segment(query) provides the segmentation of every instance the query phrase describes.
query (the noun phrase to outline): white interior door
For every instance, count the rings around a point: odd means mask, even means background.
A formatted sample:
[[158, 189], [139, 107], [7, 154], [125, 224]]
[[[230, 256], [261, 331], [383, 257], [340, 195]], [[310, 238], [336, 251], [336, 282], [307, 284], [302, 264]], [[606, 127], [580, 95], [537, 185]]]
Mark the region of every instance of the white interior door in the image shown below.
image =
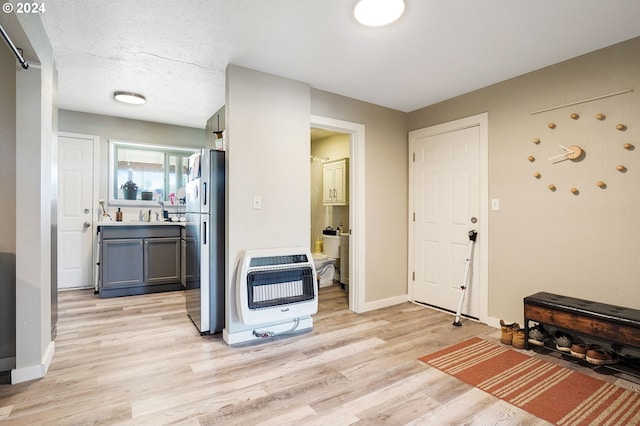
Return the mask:
[[[469, 231], [479, 227], [480, 213], [480, 126], [472, 126], [465, 128], [434, 134], [428, 130], [411, 132], [411, 142], [415, 156], [412, 176], [414, 220], [413, 233], [413, 262], [415, 277], [413, 284], [413, 300], [454, 312], [457, 308], [463, 284], [469, 247]], [[467, 290], [462, 312], [471, 317], [480, 318], [480, 292], [476, 281], [478, 265], [472, 261], [471, 284]], [[475, 247], [473, 259], [478, 257], [478, 247]]]
[[93, 202], [94, 146], [95, 138], [80, 136], [59, 136], [58, 141], [58, 289], [92, 287], [93, 254], [94, 256], [93, 244], [95, 232]]

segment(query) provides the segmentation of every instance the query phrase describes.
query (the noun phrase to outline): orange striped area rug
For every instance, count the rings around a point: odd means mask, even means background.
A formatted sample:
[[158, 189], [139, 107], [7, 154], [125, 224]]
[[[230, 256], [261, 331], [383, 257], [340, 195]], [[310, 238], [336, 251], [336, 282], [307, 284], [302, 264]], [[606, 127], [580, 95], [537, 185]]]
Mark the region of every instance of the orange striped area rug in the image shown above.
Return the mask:
[[507, 346], [488, 342], [479, 338], [473, 338], [466, 341], [420, 358], [424, 362], [467, 383], [506, 401], [544, 420], [559, 425], [633, 425], [640, 424], [640, 394], [540, 359], [511, 349]]

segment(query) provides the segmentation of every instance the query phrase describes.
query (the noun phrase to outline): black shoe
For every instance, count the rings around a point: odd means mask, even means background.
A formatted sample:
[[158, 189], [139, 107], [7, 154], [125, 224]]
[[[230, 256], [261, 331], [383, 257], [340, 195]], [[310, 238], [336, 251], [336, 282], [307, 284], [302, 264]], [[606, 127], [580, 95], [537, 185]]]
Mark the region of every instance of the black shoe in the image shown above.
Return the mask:
[[548, 332], [543, 328], [542, 324], [538, 324], [529, 330], [529, 335], [528, 342], [535, 345], [540, 346], [544, 346], [544, 342], [549, 336]]
[[556, 349], [562, 352], [570, 353], [572, 345], [572, 339], [570, 335], [561, 331], [556, 331], [554, 335], [554, 339], [556, 344]]

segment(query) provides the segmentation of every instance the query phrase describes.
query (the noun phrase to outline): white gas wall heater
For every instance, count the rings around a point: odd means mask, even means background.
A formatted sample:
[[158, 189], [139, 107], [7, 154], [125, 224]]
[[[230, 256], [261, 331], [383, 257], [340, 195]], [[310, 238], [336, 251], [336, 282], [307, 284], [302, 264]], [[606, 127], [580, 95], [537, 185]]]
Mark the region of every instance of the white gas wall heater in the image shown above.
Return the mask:
[[282, 322], [309, 316], [316, 313], [318, 308], [318, 287], [313, 259], [308, 249], [297, 248], [259, 249], [245, 251], [239, 263], [236, 288], [237, 312], [242, 324], [254, 326]]

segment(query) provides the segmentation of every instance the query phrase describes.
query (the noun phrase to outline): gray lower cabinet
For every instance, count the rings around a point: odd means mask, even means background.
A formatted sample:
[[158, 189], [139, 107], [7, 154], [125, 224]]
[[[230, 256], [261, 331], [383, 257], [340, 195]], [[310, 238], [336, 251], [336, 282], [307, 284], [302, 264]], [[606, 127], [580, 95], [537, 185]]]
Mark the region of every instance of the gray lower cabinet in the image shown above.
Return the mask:
[[98, 290], [101, 298], [141, 294], [184, 289], [181, 283], [182, 274], [181, 269], [181, 242], [179, 226], [142, 226], [113, 227], [105, 226], [100, 228], [101, 237], [99, 286]]
[[149, 238], [144, 240], [144, 246], [145, 250], [144, 257], [144, 281], [149, 284], [177, 283], [181, 281], [180, 263], [181, 253], [181, 241], [180, 237], [168, 237], [164, 238]]
[[144, 255], [143, 248], [144, 239], [139, 238], [117, 239], [105, 239], [102, 240], [102, 258], [100, 263], [102, 275], [101, 285], [104, 289], [144, 285], [143, 264]]

